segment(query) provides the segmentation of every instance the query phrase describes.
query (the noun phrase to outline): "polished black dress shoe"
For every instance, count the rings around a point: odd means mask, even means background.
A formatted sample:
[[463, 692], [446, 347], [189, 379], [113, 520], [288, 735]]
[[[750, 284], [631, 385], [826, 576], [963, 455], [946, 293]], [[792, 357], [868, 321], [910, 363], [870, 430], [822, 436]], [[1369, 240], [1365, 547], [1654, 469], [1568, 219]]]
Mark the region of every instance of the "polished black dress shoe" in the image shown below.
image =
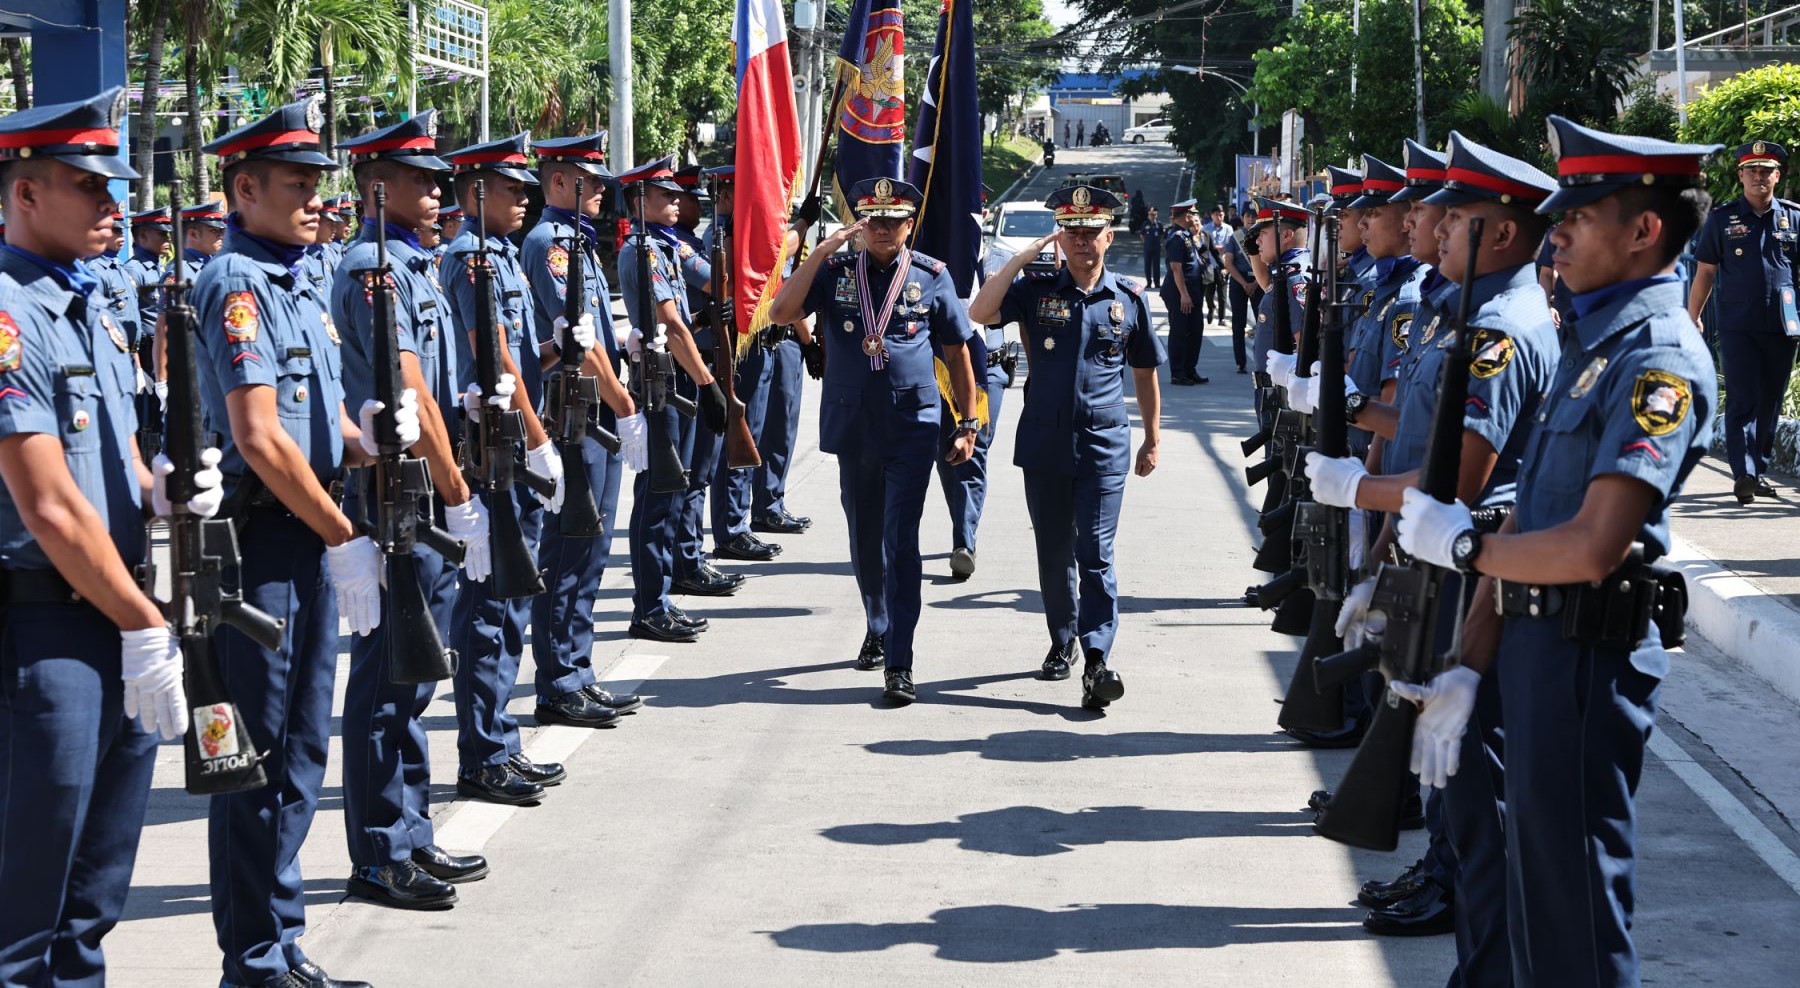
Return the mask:
[[891, 669], [885, 673], [883, 697], [897, 705], [909, 705], [916, 699], [916, 692], [910, 670], [900, 669]]
[[696, 596], [706, 596], [717, 597], [730, 596], [740, 589], [744, 581], [742, 577], [732, 577], [707, 567], [703, 567], [695, 573], [673, 581], [672, 592]]
[[1057, 645], [1053, 645], [1042, 662], [1040, 672], [1040, 678], [1047, 681], [1059, 681], [1068, 679], [1071, 674], [1071, 661], [1074, 641]]
[[1366, 930], [1377, 935], [1402, 937], [1431, 936], [1453, 933], [1455, 928], [1454, 894], [1435, 880], [1428, 877], [1412, 895], [1386, 908], [1372, 910], [1365, 919], [1363, 925]]
[[[1398, 821], [1399, 830], [1421, 830], [1425, 825], [1423, 800], [1415, 790], [1409, 792], [1403, 799]], [[1332, 790], [1316, 790], [1310, 795], [1307, 807], [1316, 814], [1322, 812], [1332, 797]]]
[[1170, 384], [1178, 386], [1188, 386], [1197, 383], [1193, 380], [1185, 376], [1179, 377], [1172, 377]]
[[689, 628], [698, 633], [707, 631], [710, 627], [710, 622], [707, 618], [694, 616], [671, 604], [667, 612], [674, 621]]
[[1293, 738], [1308, 747], [1320, 749], [1336, 749], [1353, 748], [1359, 745], [1366, 732], [1366, 723], [1358, 721], [1332, 732], [1314, 732], [1299, 728], [1284, 728], [1283, 730]]
[[1738, 478], [1734, 481], [1733, 492], [1740, 505], [1749, 505], [1753, 502], [1757, 493], [1757, 478], [1747, 476]]
[[394, 908], [420, 910], [438, 910], [452, 908], [457, 900], [457, 892], [450, 884], [432, 876], [410, 861], [380, 867], [366, 866], [355, 869], [348, 883], [347, 890], [350, 895]]
[[1766, 478], [1759, 476], [1754, 479], [1756, 493], [1761, 496], [1774, 498], [1779, 496], [1779, 492]]
[[678, 622], [668, 611], [644, 618], [634, 619], [628, 627], [628, 634], [634, 638], [673, 643], [690, 643], [697, 640], [698, 632], [694, 627]]
[[784, 511], [779, 514], [753, 519], [751, 526], [752, 531], [773, 534], [802, 534], [813, 524], [810, 518], [795, 516]]
[[1122, 679], [1119, 674], [1109, 669], [1104, 661], [1090, 658], [1085, 665], [1082, 681], [1083, 694], [1082, 707], [1091, 710], [1102, 710], [1123, 696], [1124, 689]]
[[1243, 375], [1248, 373], [1247, 368], [1241, 365], [1236, 368], [1236, 374]]
[[715, 546], [714, 557], [746, 561], [767, 561], [776, 557], [782, 551], [780, 546], [763, 542], [748, 533], [743, 533], [722, 544]]
[[1189, 379], [1189, 384], [1200, 385], [1205, 385], [1210, 383], [1210, 378], [1203, 376], [1196, 376]]
[[562, 763], [535, 763], [520, 752], [510, 756], [507, 764], [521, 777], [530, 782], [546, 788], [561, 784], [567, 777], [567, 773]]
[[436, 845], [432, 844], [412, 850], [411, 858], [414, 864], [431, 877], [452, 885], [474, 881], [487, 877], [489, 870], [488, 860], [480, 855], [453, 855]]
[[867, 671], [882, 667], [885, 663], [885, 649], [883, 636], [873, 632], [867, 632], [865, 638], [855, 662], [855, 669]]
[[339, 980], [331, 978], [315, 963], [309, 960], [291, 970], [289, 974], [298, 976], [301, 980], [295, 984], [309, 988], [373, 988], [368, 982]]
[[644, 703], [640, 695], [633, 693], [610, 693], [594, 684], [583, 688], [583, 692], [597, 704], [616, 711], [621, 714], [631, 713], [643, 707]]
[[536, 719], [543, 724], [561, 724], [574, 727], [598, 728], [613, 726], [621, 714], [596, 702], [583, 691], [577, 690], [538, 703], [535, 710]]
[[1421, 857], [1392, 881], [1371, 880], [1360, 887], [1356, 902], [1371, 909], [1386, 909], [1411, 896], [1429, 880], [1425, 870], [1425, 861]]
[[508, 764], [485, 766], [470, 772], [458, 773], [457, 792], [466, 797], [507, 805], [533, 805], [540, 801], [543, 794], [543, 786], [526, 779]]

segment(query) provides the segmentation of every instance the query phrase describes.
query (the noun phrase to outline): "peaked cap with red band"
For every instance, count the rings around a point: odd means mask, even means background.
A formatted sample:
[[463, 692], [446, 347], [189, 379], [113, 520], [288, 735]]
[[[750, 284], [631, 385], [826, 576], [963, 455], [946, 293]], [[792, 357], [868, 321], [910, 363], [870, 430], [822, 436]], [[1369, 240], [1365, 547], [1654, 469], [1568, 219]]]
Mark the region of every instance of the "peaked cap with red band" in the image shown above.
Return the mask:
[[1450, 207], [1485, 200], [1534, 209], [1556, 189], [1555, 181], [1530, 164], [1480, 145], [1452, 130], [1450, 137], [1443, 188], [1421, 200], [1429, 204]]
[[334, 170], [338, 167], [334, 159], [323, 153], [320, 134], [323, 124], [322, 97], [316, 96], [284, 105], [267, 116], [227, 134], [205, 145], [202, 151], [219, 156], [225, 168], [252, 159], [276, 160]]
[[1368, 209], [1386, 204], [1394, 194], [1405, 188], [1405, 173], [1371, 155], [1364, 153], [1363, 158], [1364, 167], [1361, 195], [1347, 204], [1347, 208]]
[[605, 130], [593, 134], [546, 139], [535, 142], [534, 147], [540, 166], [553, 162], [562, 162], [572, 164], [589, 174], [603, 178], [612, 178], [610, 171], [605, 167], [607, 135]]
[[1705, 183], [1703, 159], [1721, 149], [1722, 145], [1677, 144], [1650, 138], [1611, 134], [1589, 128], [1554, 114], [1548, 118], [1549, 144], [1558, 161], [1558, 189], [1537, 208], [1540, 213], [1556, 212], [1591, 203], [1628, 187], [1657, 186], [1681, 188], [1702, 187]]
[[216, 201], [208, 201], [183, 208], [181, 214], [183, 224], [189, 226], [198, 225], [221, 229], [225, 229], [227, 216], [222, 204]]
[[451, 171], [451, 166], [437, 156], [436, 135], [436, 110], [426, 109], [412, 117], [390, 126], [342, 141], [339, 148], [350, 153], [352, 164], [381, 160], [392, 160], [408, 166], [430, 171]]
[[675, 192], [687, 191], [674, 180], [673, 156], [666, 156], [638, 166], [619, 175], [618, 180], [623, 185], [643, 183]]
[[1326, 166], [1329, 179], [1328, 192], [1335, 205], [1340, 208], [1346, 207], [1362, 194], [1364, 175], [1359, 171], [1333, 166]]
[[172, 230], [170, 211], [168, 206], [163, 206], [131, 214], [129, 218], [130, 224], [134, 230], [141, 227], [147, 227], [159, 230], [166, 233]]
[[1267, 223], [1278, 221], [1299, 226], [1305, 225], [1311, 217], [1310, 211], [1305, 207], [1297, 203], [1260, 196], [1252, 196], [1253, 203], [1256, 207], [1256, 215], [1249, 228], [1252, 232], [1257, 231]]
[[1389, 201], [1395, 203], [1421, 200], [1443, 187], [1447, 170], [1447, 156], [1435, 151], [1409, 138], [1405, 142], [1405, 187], [1391, 196]]
[[676, 171], [673, 177], [676, 184], [681, 187], [683, 192], [697, 196], [701, 201], [710, 201], [704, 182], [704, 169], [697, 164], [684, 167]]
[[125, 94], [123, 87], [113, 86], [86, 100], [37, 106], [0, 118], [0, 161], [52, 159], [83, 171], [119, 179], [137, 179], [142, 177], [120, 157], [119, 127], [124, 114]]
[[1758, 140], [1743, 145], [1736, 149], [1735, 154], [1738, 166], [1760, 165], [1778, 168], [1784, 167], [1789, 155], [1783, 145], [1770, 141]]
[[530, 145], [530, 137], [527, 131], [508, 137], [459, 149], [444, 156], [450, 163], [457, 176], [486, 172], [532, 185], [539, 185], [538, 179], [528, 170], [530, 164], [527, 152]]

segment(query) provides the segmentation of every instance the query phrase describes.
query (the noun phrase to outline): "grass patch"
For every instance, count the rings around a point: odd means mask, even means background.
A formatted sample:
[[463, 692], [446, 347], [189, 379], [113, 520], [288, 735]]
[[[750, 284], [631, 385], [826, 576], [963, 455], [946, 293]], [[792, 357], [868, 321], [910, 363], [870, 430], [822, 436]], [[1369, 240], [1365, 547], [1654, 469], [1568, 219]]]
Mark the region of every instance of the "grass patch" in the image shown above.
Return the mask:
[[1042, 159], [1042, 149], [1038, 142], [1026, 136], [1013, 136], [996, 143], [984, 142], [982, 167], [984, 183], [998, 196], [1008, 188], [1034, 164]]

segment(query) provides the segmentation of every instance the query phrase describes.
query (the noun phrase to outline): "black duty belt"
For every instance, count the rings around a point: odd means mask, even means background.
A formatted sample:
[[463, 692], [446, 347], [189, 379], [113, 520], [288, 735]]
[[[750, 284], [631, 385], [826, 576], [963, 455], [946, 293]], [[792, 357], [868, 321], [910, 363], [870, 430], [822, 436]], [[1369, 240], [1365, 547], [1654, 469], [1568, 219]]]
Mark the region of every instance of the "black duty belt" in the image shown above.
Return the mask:
[[986, 359], [986, 366], [990, 368], [999, 366], [1005, 362], [1006, 356], [1005, 349], [989, 350]]
[[0, 570], [0, 605], [63, 604], [87, 603], [60, 574], [53, 570]]
[[1562, 635], [1565, 640], [1598, 647], [1629, 650], [1637, 647], [1654, 626], [1664, 647], [1679, 647], [1684, 641], [1688, 594], [1683, 574], [1673, 569], [1634, 561], [1598, 583], [1562, 585], [1521, 584], [1496, 580], [1496, 609], [1503, 617], [1562, 618]]

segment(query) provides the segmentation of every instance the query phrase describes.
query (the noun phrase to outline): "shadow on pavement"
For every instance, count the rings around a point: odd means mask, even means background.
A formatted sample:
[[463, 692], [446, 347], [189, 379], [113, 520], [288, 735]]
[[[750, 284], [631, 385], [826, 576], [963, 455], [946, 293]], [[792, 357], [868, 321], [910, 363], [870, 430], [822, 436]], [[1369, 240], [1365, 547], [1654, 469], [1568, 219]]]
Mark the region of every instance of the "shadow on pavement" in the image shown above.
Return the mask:
[[1035, 806], [1018, 806], [961, 815], [954, 821], [917, 824], [868, 823], [833, 827], [820, 832], [828, 839], [845, 843], [887, 846], [922, 843], [933, 840], [954, 840], [965, 850], [1035, 858], [1067, 852], [1079, 847], [1118, 842], [1174, 841], [1214, 837], [1294, 836], [1310, 832], [1310, 821], [1305, 814], [1237, 811], [1154, 810], [1136, 806], [1092, 807], [1069, 813]]
[[[815, 673], [847, 671], [851, 664], [848, 658], [838, 661], [689, 679], [659, 679], [641, 689], [655, 707], [704, 708], [747, 703], [762, 703], [810, 706], [858, 704], [886, 709], [891, 705], [881, 698], [882, 679], [878, 669], [862, 673], [867, 685], [813, 689], [798, 688], [790, 683], [793, 678]], [[1077, 692], [1065, 694], [1066, 703], [1048, 703], [967, 693], [991, 684], [1035, 679], [1035, 671], [935, 680], [930, 677], [930, 668], [927, 664], [914, 673], [919, 703], [1012, 710], [1042, 715], [1052, 715], [1079, 722], [1103, 719], [1105, 714], [1081, 709]]]
[[1162, 731], [1125, 732], [1114, 734], [1092, 734], [1050, 730], [1029, 730], [998, 733], [985, 738], [954, 740], [895, 740], [875, 742], [864, 746], [871, 753], [910, 756], [928, 756], [965, 752], [979, 754], [983, 759], [1016, 762], [1069, 762], [1090, 759], [1213, 753], [1293, 752], [1299, 746], [1285, 735], [1277, 733], [1250, 735], [1218, 734], [1190, 734]]
[[1064, 951], [1087, 953], [1156, 949], [1207, 948], [1256, 943], [1341, 941], [1365, 938], [1355, 909], [1305, 909], [1176, 906], [1148, 903], [1082, 904], [1055, 911], [1005, 905], [958, 907], [936, 911], [926, 922], [877, 924], [841, 923], [805, 925], [768, 933], [783, 948], [840, 953], [880, 951], [907, 944], [930, 945], [940, 959], [980, 963], [992, 963], [1048, 959]]
[[[210, 886], [206, 884], [188, 885], [132, 885], [124, 910], [123, 921], [163, 918], [190, 915], [205, 915], [211, 912]], [[333, 877], [303, 880], [305, 904], [310, 907], [338, 901], [346, 897], [344, 878]]]

